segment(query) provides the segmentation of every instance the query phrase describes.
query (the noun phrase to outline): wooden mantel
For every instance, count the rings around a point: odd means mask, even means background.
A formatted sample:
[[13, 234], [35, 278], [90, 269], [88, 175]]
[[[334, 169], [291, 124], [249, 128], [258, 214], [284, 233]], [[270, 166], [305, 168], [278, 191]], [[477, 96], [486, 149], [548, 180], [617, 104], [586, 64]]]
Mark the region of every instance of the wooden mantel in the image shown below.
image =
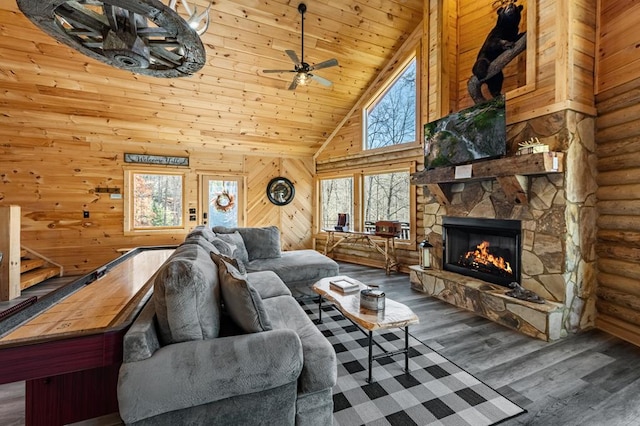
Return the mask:
[[444, 205], [451, 205], [451, 184], [456, 183], [492, 179], [496, 179], [499, 183], [507, 196], [516, 204], [528, 204], [528, 176], [556, 173], [563, 173], [564, 154], [560, 152], [547, 152], [508, 157], [474, 163], [470, 165], [473, 171], [470, 178], [456, 178], [456, 168], [461, 166], [442, 167], [418, 172], [411, 174], [411, 184], [427, 186], [430, 192]]

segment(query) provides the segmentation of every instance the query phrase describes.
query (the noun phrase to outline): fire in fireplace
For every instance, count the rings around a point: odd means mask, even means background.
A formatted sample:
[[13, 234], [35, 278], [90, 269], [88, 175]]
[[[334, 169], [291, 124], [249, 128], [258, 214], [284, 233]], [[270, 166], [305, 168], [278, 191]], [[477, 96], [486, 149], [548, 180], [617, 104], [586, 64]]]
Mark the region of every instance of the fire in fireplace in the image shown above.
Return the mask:
[[443, 217], [443, 269], [497, 284], [507, 286], [512, 282], [520, 282], [521, 230], [521, 221], [475, 218]]

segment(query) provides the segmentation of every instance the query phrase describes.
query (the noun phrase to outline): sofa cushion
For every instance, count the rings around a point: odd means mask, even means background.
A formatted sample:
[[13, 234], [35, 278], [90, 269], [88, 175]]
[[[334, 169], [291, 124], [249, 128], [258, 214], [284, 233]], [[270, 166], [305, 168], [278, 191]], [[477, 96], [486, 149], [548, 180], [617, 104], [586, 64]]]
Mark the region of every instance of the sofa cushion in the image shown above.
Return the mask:
[[237, 232], [226, 234], [216, 234], [216, 238], [212, 241], [213, 245], [217, 247], [221, 253], [238, 259], [245, 264], [249, 262], [248, 255], [242, 236]]
[[208, 339], [217, 337], [219, 333], [221, 308], [220, 303], [220, 290], [217, 269], [208, 252], [199, 245], [195, 244], [184, 244], [179, 246], [169, 259], [161, 266], [154, 280], [154, 301], [157, 317], [160, 337], [163, 344], [175, 343], [184, 341]]
[[281, 239], [280, 232], [277, 226], [237, 228], [230, 228], [217, 226], [212, 229], [218, 234], [227, 234], [235, 232], [239, 232], [243, 239], [248, 255], [248, 260], [279, 258], [281, 255]]
[[274, 330], [287, 329], [294, 330], [301, 340], [303, 353], [303, 366], [298, 385], [299, 394], [311, 393], [333, 387], [337, 380], [337, 367], [336, 354], [332, 345], [318, 328], [310, 319], [294, 298], [285, 296], [264, 299], [265, 307], [271, 319]]
[[264, 308], [263, 302], [258, 292], [247, 282], [246, 275], [240, 274], [235, 267], [218, 256], [211, 256], [215, 260], [218, 267], [222, 298], [226, 309], [230, 316], [245, 332], [250, 333], [265, 331], [272, 329], [268, 315]]
[[283, 251], [279, 259], [259, 259], [249, 262], [246, 266], [248, 272], [252, 272], [270, 270], [275, 272], [289, 288], [301, 286], [308, 286], [320, 279], [325, 277], [338, 275], [339, 267], [335, 261], [328, 257], [314, 250], [295, 250], [291, 251]]
[[260, 271], [258, 272], [253, 272], [247, 275], [247, 280], [252, 287], [256, 289], [263, 300], [272, 297], [281, 296], [283, 295], [288, 296], [292, 295], [290, 290], [277, 275], [272, 271]]
[[215, 235], [211, 228], [210, 228], [206, 225], [199, 225], [193, 229], [187, 236], [187, 238], [194, 236], [201, 236], [207, 240], [212, 241], [214, 237], [215, 239]]
[[192, 235], [188, 235], [183, 244], [195, 244], [199, 245], [203, 248], [208, 252], [220, 253], [219, 249], [213, 245], [211, 241], [206, 239], [203, 235]]

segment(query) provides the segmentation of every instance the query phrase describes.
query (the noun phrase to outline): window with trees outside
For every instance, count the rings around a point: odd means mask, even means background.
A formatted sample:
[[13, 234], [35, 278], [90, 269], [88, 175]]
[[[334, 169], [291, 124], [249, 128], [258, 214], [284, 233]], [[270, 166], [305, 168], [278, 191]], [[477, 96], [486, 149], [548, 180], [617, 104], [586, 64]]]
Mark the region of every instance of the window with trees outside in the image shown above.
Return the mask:
[[417, 107], [416, 60], [414, 56], [392, 83], [364, 110], [364, 126], [366, 133], [364, 139], [364, 150], [370, 150], [402, 144], [416, 142], [417, 138]]
[[141, 231], [184, 228], [184, 177], [183, 173], [159, 172], [149, 172], [126, 170], [125, 175], [125, 215], [127, 215], [125, 222], [125, 231]]
[[399, 221], [408, 227], [410, 222], [410, 175], [409, 171], [402, 171], [400, 172], [369, 174], [364, 176], [364, 217], [365, 223], [383, 220]]
[[[400, 221], [403, 229], [399, 239], [410, 239], [410, 228], [412, 207], [411, 202], [410, 169], [387, 172], [367, 173], [357, 172], [351, 177], [329, 178], [320, 178], [321, 229], [333, 229], [337, 222], [339, 213], [347, 213], [349, 217], [349, 230], [361, 232], [375, 232], [375, 222], [382, 220]], [[357, 207], [362, 211], [353, 211]]]
[[352, 229], [354, 198], [354, 181], [353, 177], [344, 177], [340, 178], [324, 179], [320, 181], [321, 213], [321, 221], [320, 225], [321, 229], [333, 229], [337, 222], [339, 213], [344, 213], [348, 214], [349, 222], [349, 229]]

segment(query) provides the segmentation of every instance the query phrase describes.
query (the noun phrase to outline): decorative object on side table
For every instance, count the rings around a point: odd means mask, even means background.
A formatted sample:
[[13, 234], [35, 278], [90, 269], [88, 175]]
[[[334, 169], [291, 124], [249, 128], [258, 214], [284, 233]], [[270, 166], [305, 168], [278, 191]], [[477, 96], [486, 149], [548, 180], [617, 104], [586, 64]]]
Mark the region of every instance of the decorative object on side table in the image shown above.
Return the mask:
[[360, 287], [358, 283], [346, 277], [343, 277], [338, 279], [330, 281], [330, 287], [331, 289], [345, 293], [357, 291]]
[[292, 201], [295, 195], [295, 189], [293, 183], [288, 179], [284, 177], [275, 177], [268, 183], [266, 191], [267, 196], [270, 202], [276, 205], [281, 206], [288, 204]]
[[398, 237], [401, 233], [401, 223], [398, 221], [377, 221], [375, 224], [375, 235], [385, 237]]
[[430, 269], [432, 264], [431, 255], [431, 250], [433, 247], [433, 245], [429, 243], [429, 241], [425, 239], [419, 244], [420, 260], [420, 267], [423, 269]]
[[348, 232], [349, 230], [349, 215], [346, 213], [338, 213], [338, 219], [337, 223], [334, 228], [336, 231], [343, 232]]
[[383, 311], [385, 308], [385, 294], [382, 290], [374, 289], [369, 287], [360, 291], [360, 307], [366, 309], [374, 311]]

